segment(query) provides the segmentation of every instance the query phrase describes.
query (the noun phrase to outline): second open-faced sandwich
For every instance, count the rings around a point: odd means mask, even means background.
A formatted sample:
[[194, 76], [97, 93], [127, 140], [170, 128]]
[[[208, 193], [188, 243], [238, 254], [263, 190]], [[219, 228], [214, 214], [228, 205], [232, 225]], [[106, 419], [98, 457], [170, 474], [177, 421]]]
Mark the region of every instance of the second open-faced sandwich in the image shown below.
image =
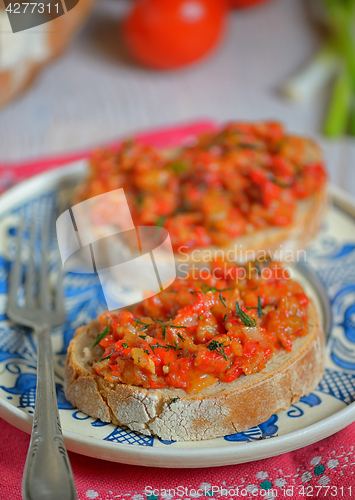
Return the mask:
[[79, 328], [69, 346], [65, 379], [65, 393], [68, 400], [80, 410], [100, 420], [126, 426], [135, 431], [169, 440], [202, 440], [240, 432], [266, 421], [273, 413], [286, 409], [315, 388], [322, 377], [324, 369], [324, 338], [316, 308], [299, 283], [290, 278], [289, 271], [276, 263], [258, 264], [239, 266], [227, 270], [215, 268], [209, 277], [189, 277], [177, 280], [166, 290], [127, 310], [105, 313], [87, 325]]
[[[78, 188], [75, 197], [76, 203], [120, 188], [124, 190], [135, 226], [155, 225], [165, 227], [169, 233], [177, 262], [205, 262], [213, 260], [217, 250], [223, 250], [228, 261], [241, 261], [254, 260], [264, 255], [275, 256], [280, 260], [286, 253], [304, 249], [319, 229], [326, 205], [326, 177], [321, 150], [312, 139], [289, 134], [279, 123], [256, 122], [252, 123], [232, 123], [217, 131], [197, 138], [192, 146], [166, 151], [161, 151], [134, 141], [127, 141], [117, 151], [107, 150], [97, 151], [91, 159], [89, 173]], [[116, 223], [118, 215], [111, 205], [112, 197], [98, 199], [98, 210], [108, 222]]]

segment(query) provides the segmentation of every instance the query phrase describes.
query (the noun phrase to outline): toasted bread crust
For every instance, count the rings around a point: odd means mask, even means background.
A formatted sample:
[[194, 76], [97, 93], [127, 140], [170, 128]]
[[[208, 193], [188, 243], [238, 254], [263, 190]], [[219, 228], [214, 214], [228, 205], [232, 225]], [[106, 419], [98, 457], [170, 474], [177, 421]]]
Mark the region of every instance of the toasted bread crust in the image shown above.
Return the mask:
[[325, 183], [315, 194], [306, 199], [298, 201], [293, 223], [284, 227], [271, 226], [236, 238], [227, 246], [223, 247], [211, 246], [194, 249], [190, 252], [183, 249], [175, 254], [177, 264], [207, 263], [214, 256], [220, 257], [223, 253], [225, 262], [246, 262], [259, 259], [274, 258], [281, 261], [287, 258], [288, 261], [299, 261], [297, 252], [305, 249], [316, 235], [321, 226], [328, 202], [328, 195], [327, 186]]
[[[91, 363], [101, 358], [103, 350], [99, 345], [93, 351], [90, 346], [100, 329], [100, 323], [96, 320], [79, 328], [70, 344], [68, 351], [65, 380], [65, 393], [68, 400], [81, 411], [103, 421], [126, 426], [147, 435], [158, 435], [161, 439], [181, 441], [209, 439], [243, 431], [268, 419], [273, 413], [286, 409], [305, 395], [309, 394], [318, 384], [324, 372], [324, 336], [314, 304], [310, 300], [309, 309], [310, 332], [305, 336], [294, 340], [292, 352], [280, 351], [275, 353], [261, 372], [246, 376], [241, 376], [232, 383], [217, 383], [196, 394], [187, 394], [183, 389], [150, 389], [118, 383], [114, 384], [91, 372]], [[180, 398], [176, 401], [172, 402], [172, 398]]]

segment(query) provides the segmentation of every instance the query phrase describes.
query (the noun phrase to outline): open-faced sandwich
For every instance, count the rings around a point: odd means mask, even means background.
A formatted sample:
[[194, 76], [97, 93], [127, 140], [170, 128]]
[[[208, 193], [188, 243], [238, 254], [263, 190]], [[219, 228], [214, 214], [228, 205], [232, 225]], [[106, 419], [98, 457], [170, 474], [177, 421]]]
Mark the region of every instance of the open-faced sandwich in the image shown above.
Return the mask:
[[80, 410], [103, 421], [127, 426], [135, 431], [169, 440], [202, 440], [226, 435], [245, 430], [266, 420], [274, 413], [287, 408], [316, 387], [324, 372], [324, 337], [315, 306], [307, 296], [299, 283], [291, 279], [287, 270], [277, 263], [249, 264], [228, 269], [215, 268], [208, 279], [189, 277], [177, 280], [167, 289], [128, 310], [105, 313], [87, 325], [79, 328], [69, 346], [65, 379], [65, 393], [68, 400]]
[[[252, 123], [232, 123], [215, 132], [199, 137], [193, 146], [163, 152], [134, 141], [125, 142], [117, 151], [105, 150], [96, 152], [91, 159], [89, 174], [78, 188], [75, 197], [76, 203], [119, 188], [124, 188], [135, 226], [157, 225], [165, 227], [169, 232], [177, 262], [206, 262], [213, 259], [214, 250], [235, 251], [236, 261], [254, 260], [266, 254], [282, 259], [287, 250], [294, 252], [304, 248], [316, 233], [319, 228], [326, 205], [326, 178], [321, 151], [311, 139], [289, 135], [279, 123]], [[118, 216], [107, 206], [103, 206], [100, 213], [106, 213], [107, 221]], [[111, 204], [102, 198], [99, 203]]]

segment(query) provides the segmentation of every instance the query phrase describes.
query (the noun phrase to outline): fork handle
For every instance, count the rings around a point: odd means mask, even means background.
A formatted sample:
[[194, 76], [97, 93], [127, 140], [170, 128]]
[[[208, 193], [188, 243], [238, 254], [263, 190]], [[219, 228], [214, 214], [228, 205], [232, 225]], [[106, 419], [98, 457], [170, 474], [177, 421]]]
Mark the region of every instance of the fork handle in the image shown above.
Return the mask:
[[75, 483], [68, 455], [65, 446], [61, 428], [57, 403], [54, 377], [53, 360], [49, 326], [36, 328], [38, 357], [37, 374], [36, 401], [31, 439], [25, 466], [22, 484], [22, 495], [24, 500], [73, 500], [77, 499]]

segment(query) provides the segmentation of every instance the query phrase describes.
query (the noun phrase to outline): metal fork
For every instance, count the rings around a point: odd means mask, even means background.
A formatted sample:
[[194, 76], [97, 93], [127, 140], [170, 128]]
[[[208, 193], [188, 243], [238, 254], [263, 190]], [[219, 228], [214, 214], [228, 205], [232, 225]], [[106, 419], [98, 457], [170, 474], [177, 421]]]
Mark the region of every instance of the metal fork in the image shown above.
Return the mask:
[[[51, 217], [46, 216], [40, 228], [41, 236], [37, 240], [36, 221], [33, 216], [30, 224], [29, 249], [24, 282], [24, 302], [23, 307], [19, 307], [18, 300], [19, 291], [22, 281], [22, 262], [21, 253], [26, 244], [24, 240], [25, 232], [25, 225], [23, 217], [18, 229], [15, 258], [10, 272], [7, 311], [9, 318], [16, 322], [32, 328], [36, 332], [38, 354], [36, 398], [32, 432], [31, 439], [26, 461], [22, 484], [22, 495], [24, 500], [73, 500], [77, 498], [74, 479], [68, 455], [65, 446], [61, 428], [56, 397], [50, 329], [61, 324], [65, 321], [65, 315], [60, 265], [58, 279], [56, 283], [56, 292], [52, 302], [52, 297], [49, 285], [49, 234], [51, 230]], [[35, 248], [37, 241], [41, 240], [40, 269], [36, 270], [35, 253]]]

